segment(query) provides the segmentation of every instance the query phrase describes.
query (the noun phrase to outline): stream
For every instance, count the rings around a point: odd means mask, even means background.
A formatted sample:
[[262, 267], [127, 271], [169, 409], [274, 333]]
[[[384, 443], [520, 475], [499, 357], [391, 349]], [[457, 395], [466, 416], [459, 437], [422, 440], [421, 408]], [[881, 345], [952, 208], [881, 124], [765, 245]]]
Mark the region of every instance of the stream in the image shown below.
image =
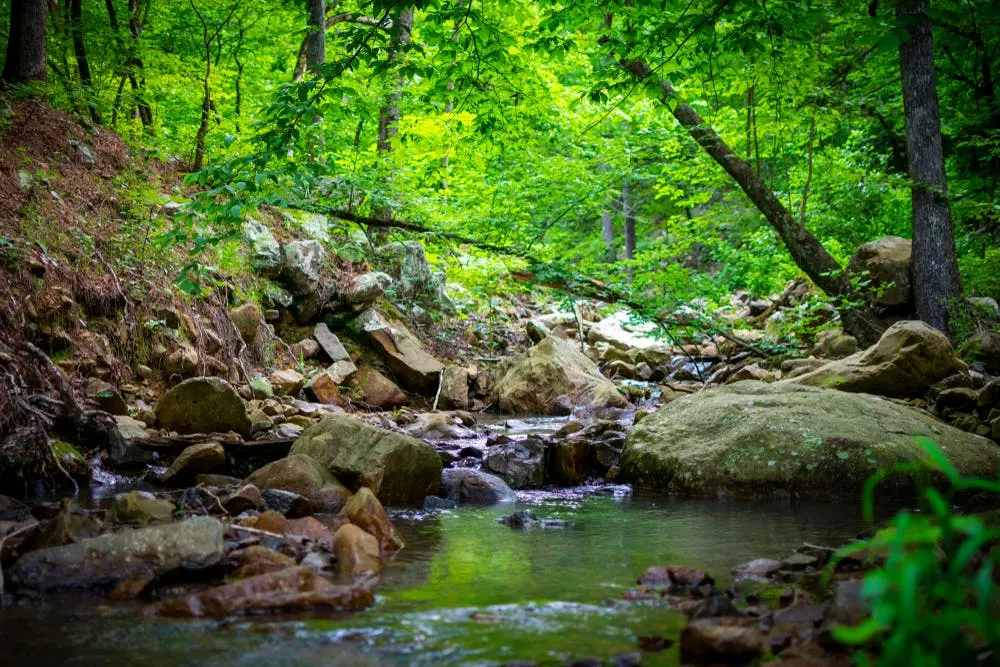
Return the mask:
[[[556, 664], [587, 657], [608, 658], [636, 650], [638, 635], [676, 635], [684, 619], [667, 608], [621, 601], [621, 595], [647, 566], [670, 564], [692, 566], [712, 573], [724, 584], [732, 566], [757, 557], [782, 557], [804, 542], [837, 544], [863, 530], [859, 506], [724, 501], [639, 494], [623, 497], [587, 495], [571, 490], [519, 493], [520, 503], [489, 508], [462, 508], [438, 513], [394, 512], [393, 519], [407, 546], [385, 570], [374, 609], [350, 615], [269, 616], [220, 621], [184, 621], [143, 617], [139, 605], [95, 606], [93, 599], [56, 598], [44, 603], [24, 603], [0, 610], [1, 664], [90, 665], [288, 665], [497, 664], [516, 661]], [[495, 518], [529, 507], [540, 517], [573, 520], [572, 528], [521, 531], [496, 523]], [[678, 664], [677, 649], [643, 654], [643, 665]]]

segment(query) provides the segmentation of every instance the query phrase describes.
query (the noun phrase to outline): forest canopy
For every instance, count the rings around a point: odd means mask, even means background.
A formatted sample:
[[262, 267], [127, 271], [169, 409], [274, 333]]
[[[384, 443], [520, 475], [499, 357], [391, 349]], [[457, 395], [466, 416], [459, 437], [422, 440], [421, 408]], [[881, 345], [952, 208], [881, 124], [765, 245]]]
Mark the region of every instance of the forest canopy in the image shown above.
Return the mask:
[[[902, 13], [908, 3], [768, 2], [741, 0], [594, 3], [454, 1], [400, 2], [141, 0], [48, 2], [47, 94], [56, 105], [74, 109], [95, 128], [111, 128], [163, 160], [181, 160], [206, 192], [193, 206], [200, 222], [174, 228], [171, 239], [207, 247], [238, 234], [239, 222], [263, 202], [371, 220], [398, 221], [495, 248], [585, 275], [663, 308], [696, 296], [715, 302], [740, 289], [766, 296], [805, 272], [829, 294], [843, 290], [832, 275], [861, 243], [887, 235], [911, 236], [913, 221], [900, 57], [915, 24]], [[997, 178], [1000, 174], [1000, 115], [995, 84], [1000, 8], [988, 1], [936, 2], [926, 12], [933, 35], [943, 157], [964, 292], [996, 296], [1000, 291]], [[810, 272], [787, 242], [795, 229], [809, 230], [824, 256]], [[767, 204], [745, 196], [746, 186], [721, 167], [739, 161]], [[713, 134], [733, 155], [720, 160], [698, 135], [699, 127]], [[768, 206], [783, 214], [788, 234], [769, 222]], [[14, 0], [0, 21], [15, 15], [9, 9], [44, 3]]]

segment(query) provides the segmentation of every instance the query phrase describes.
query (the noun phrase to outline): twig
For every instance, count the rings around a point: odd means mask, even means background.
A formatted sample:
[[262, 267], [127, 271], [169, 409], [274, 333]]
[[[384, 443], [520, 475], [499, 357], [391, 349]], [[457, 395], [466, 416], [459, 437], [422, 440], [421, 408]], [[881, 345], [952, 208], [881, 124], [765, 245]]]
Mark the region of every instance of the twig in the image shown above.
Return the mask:
[[438, 409], [438, 404], [440, 396], [442, 391], [443, 385], [443, 370], [439, 372], [439, 381], [438, 386], [432, 406], [432, 410], [435, 411]]

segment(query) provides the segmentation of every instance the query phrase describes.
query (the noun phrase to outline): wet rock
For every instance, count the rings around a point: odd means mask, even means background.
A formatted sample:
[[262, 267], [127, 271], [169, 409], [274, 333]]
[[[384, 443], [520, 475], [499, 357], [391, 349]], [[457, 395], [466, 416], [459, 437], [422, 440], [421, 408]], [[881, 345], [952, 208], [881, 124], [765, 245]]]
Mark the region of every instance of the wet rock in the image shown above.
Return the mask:
[[195, 483], [198, 485], [219, 488], [224, 488], [237, 487], [243, 485], [243, 480], [232, 476], [212, 473], [203, 473], [195, 476]]
[[701, 589], [710, 592], [715, 584], [712, 576], [705, 572], [691, 568], [679, 566], [659, 566], [649, 568], [643, 572], [638, 581], [639, 585], [658, 586], [663, 586], [674, 592], [690, 592]]
[[155, 411], [158, 420], [162, 427], [182, 434], [226, 432], [233, 431], [245, 437], [250, 437], [252, 425], [244, 402], [230, 384], [221, 378], [201, 377], [186, 380], [167, 391], [156, 404]]
[[871, 284], [868, 296], [870, 302], [881, 306], [904, 307], [912, 302], [911, 273], [911, 260], [912, 244], [910, 240], [899, 237], [889, 236], [861, 245], [848, 262], [848, 271], [855, 274], [867, 273]]
[[869, 616], [869, 609], [862, 596], [863, 579], [850, 579], [837, 582], [834, 591], [834, 598], [829, 615], [829, 619], [832, 624], [839, 624], [854, 626], [859, 624]]
[[815, 556], [801, 553], [794, 553], [782, 560], [781, 563], [784, 568], [792, 570], [801, 570], [816, 566], [819, 561]]
[[574, 486], [582, 484], [591, 473], [595, 461], [593, 444], [582, 438], [575, 438], [554, 443], [549, 447], [546, 459], [546, 477], [553, 483], [564, 486]]
[[420, 414], [415, 421], [404, 429], [407, 434], [417, 438], [429, 440], [447, 440], [476, 438], [475, 432], [463, 426], [460, 419], [451, 414], [438, 412]]
[[514, 489], [539, 488], [543, 485], [545, 472], [545, 445], [539, 440], [532, 438], [489, 446], [485, 464], [486, 470], [499, 476]]
[[382, 564], [378, 540], [373, 536], [354, 524], [348, 523], [339, 528], [333, 538], [333, 548], [336, 555], [341, 574], [348, 575], [358, 575], [376, 573], [381, 570]]
[[276, 489], [265, 489], [260, 489], [265, 510], [271, 510], [290, 518], [306, 516], [313, 512], [313, 507], [311, 502], [303, 496], [293, 492]]
[[681, 633], [680, 640], [680, 658], [682, 662], [700, 664], [712, 663], [737, 664], [747, 663], [762, 656], [768, 652], [768, 643], [756, 628], [746, 626], [744, 619], [724, 619], [699, 619], [690, 621]]
[[436, 496], [429, 496], [425, 498], [423, 505], [423, 509], [427, 511], [431, 511], [453, 509], [458, 507], [458, 502]]
[[316, 511], [333, 513], [340, 512], [350, 495], [350, 491], [313, 458], [304, 454], [295, 454], [268, 464], [254, 472], [247, 478], [248, 482], [262, 489], [278, 489], [295, 493], [308, 499]]
[[96, 537], [100, 534], [102, 527], [100, 521], [70, 503], [64, 501], [54, 507], [54, 514], [47, 518], [39, 507], [35, 507], [35, 514], [43, 521], [40, 525], [26, 536], [21, 546], [21, 552], [58, 547]]
[[369, 309], [358, 316], [354, 323], [371, 346], [382, 358], [394, 375], [406, 389], [427, 396], [433, 396], [438, 388], [440, 373], [444, 370], [444, 365], [425, 351], [421, 343], [401, 322], [386, 319], [373, 309]]
[[18, 522], [30, 519], [31, 516], [30, 509], [27, 505], [15, 499], [5, 495], [0, 494], [0, 521], [7, 521]]
[[736, 580], [750, 579], [761, 580], [765, 580], [772, 575], [778, 572], [782, 567], [781, 561], [770, 559], [757, 559], [734, 566], [731, 571]]
[[276, 395], [283, 396], [295, 396], [303, 387], [305, 380], [299, 372], [291, 369], [276, 370], [269, 376], [269, 380]]
[[185, 483], [194, 479], [195, 475], [202, 473], [210, 473], [226, 465], [226, 456], [224, 448], [218, 442], [207, 442], [189, 446], [184, 449], [167, 470], [161, 478], [161, 483], [177, 485]]
[[868, 393], [887, 396], [911, 396], [921, 394], [934, 383], [957, 372], [966, 372], [966, 367], [955, 354], [947, 337], [932, 327], [920, 321], [901, 321], [891, 326], [874, 346], [843, 359], [830, 362], [815, 370], [788, 381], [795, 384], [831, 388], [847, 392]]
[[296, 536], [306, 538], [317, 544], [329, 547], [333, 547], [333, 536], [328, 528], [322, 523], [313, 517], [309, 516], [295, 519], [289, 519], [272, 510], [268, 510], [259, 515], [255, 528], [261, 530], [282, 535]]
[[145, 525], [170, 521], [175, 508], [174, 504], [166, 500], [156, 498], [153, 494], [140, 491], [130, 491], [132, 492], [117, 495], [108, 511], [107, 520], [115, 524], [126, 524]]
[[573, 526], [573, 521], [564, 520], [548, 519], [539, 520], [534, 513], [529, 510], [522, 510], [507, 516], [496, 519], [496, 522], [514, 528], [528, 529], [535, 528], [548, 528], [559, 529]]
[[182, 522], [125, 531], [82, 540], [72, 544], [33, 551], [22, 556], [10, 571], [10, 580], [16, 587], [41, 591], [116, 585], [137, 575], [158, 577], [177, 569], [197, 570], [216, 565], [223, 556], [223, 526], [218, 520], [207, 517], [196, 517]]
[[238, 516], [247, 511], [260, 509], [264, 505], [263, 497], [259, 489], [255, 486], [251, 484], [246, 484], [226, 496], [222, 501], [222, 505], [226, 512], [231, 516]]
[[239, 578], [244, 578], [282, 570], [296, 565], [294, 559], [282, 553], [260, 545], [253, 545], [237, 550], [229, 554], [227, 560], [230, 565], [235, 568], [234, 577]]
[[347, 502], [340, 513], [340, 517], [349, 521], [375, 537], [378, 541], [382, 551], [388, 552], [397, 551], [404, 546], [382, 505], [368, 487], [361, 487]]
[[412, 437], [371, 426], [359, 420], [339, 415], [326, 417], [304, 431], [291, 448], [290, 454], [308, 454], [350, 488], [369, 487], [384, 504], [418, 505], [428, 495], [433, 495], [439, 487], [441, 476], [441, 462], [432, 446]]
[[443, 470], [441, 474], [441, 483], [443, 487], [445, 497], [461, 505], [487, 506], [502, 503], [516, 501], [516, 495], [512, 489], [498, 477], [480, 471], [467, 468], [453, 468]]
[[120, 465], [135, 463], [145, 463], [151, 460], [151, 453], [147, 452], [138, 446], [136, 440], [145, 439], [149, 435], [145, 429], [145, 424], [128, 416], [121, 415], [115, 417], [115, 425], [108, 431], [108, 448], [112, 461]]
[[596, 365], [571, 343], [550, 336], [523, 354], [508, 358], [498, 367], [492, 395], [502, 412], [517, 414], [564, 414], [567, 407], [578, 407], [585, 410], [596, 410], [608, 407], [624, 408], [629, 404], [613, 384], [602, 375]]
[[263, 574], [206, 590], [194, 595], [160, 603], [150, 609], [151, 613], [159, 615], [221, 618], [245, 613], [305, 611], [318, 608], [355, 611], [366, 608], [374, 603], [372, 591], [363, 588], [334, 585], [319, 575], [306, 568], [287, 568], [279, 571]]
[[442, 409], [458, 409], [463, 410], [468, 408], [470, 404], [469, 395], [469, 384], [470, 378], [467, 369], [456, 365], [448, 365], [442, 372], [439, 405]]
[[351, 379], [352, 394], [371, 407], [387, 410], [392, 410], [408, 404], [409, 400], [398, 386], [373, 367], [362, 365], [358, 371]]
[[[855, 497], [874, 472], [892, 468], [896, 463], [922, 461], [925, 455], [914, 436], [928, 437], [943, 446], [946, 455], [963, 475], [994, 476], [999, 454], [995, 444], [941, 423], [928, 414], [874, 396], [780, 383], [745, 382], [711, 389], [676, 400], [640, 422], [628, 435], [621, 463], [622, 478], [643, 487], [697, 495], [766, 496], [781, 494], [818, 498]], [[913, 475], [898, 473], [887, 478], [879, 488], [887, 492], [911, 489]]]

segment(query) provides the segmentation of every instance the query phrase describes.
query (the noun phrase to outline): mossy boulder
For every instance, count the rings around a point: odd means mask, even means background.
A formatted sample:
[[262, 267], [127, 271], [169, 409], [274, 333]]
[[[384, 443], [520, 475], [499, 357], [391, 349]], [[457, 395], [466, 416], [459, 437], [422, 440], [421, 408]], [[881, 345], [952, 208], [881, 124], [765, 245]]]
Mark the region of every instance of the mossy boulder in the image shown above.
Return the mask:
[[871, 393], [886, 396], [915, 396], [921, 394], [934, 383], [953, 374], [967, 372], [966, 366], [955, 354], [947, 337], [936, 329], [920, 321], [901, 321], [892, 325], [872, 347], [824, 365], [788, 381], [795, 384], [829, 388], [849, 392]]
[[364, 486], [368, 486], [381, 502], [388, 505], [419, 505], [427, 495], [433, 495], [439, 487], [442, 467], [440, 459], [433, 447], [426, 443], [406, 435], [371, 426], [357, 419], [332, 414], [306, 429], [291, 447], [290, 455], [305, 454], [316, 460], [331, 474], [354, 491]]
[[[642, 420], [627, 437], [621, 464], [621, 478], [643, 487], [694, 495], [726, 495], [740, 497], [805, 497], [821, 499], [858, 498], [867, 479], [874, 473], [904, 463], [922, 460], [925, 454], [914, 438], [925, 437], [935, 441], [962, 475], [996, 476], [1000, 450], [994, 443], [939, 422], [927, 413], [875, 396], [787, 384], [746, 381], [682, 397]], [[880, 490], [903, 491], [912, 487], [912, 477], [899, 473], [890, 476]]]
[[156, 404], [155, 411], [158, 422], [163, 428], [183, 434], [224, 432], [233, 431], [244, 437], [251, 436], [252, 425], [246, 406], [234, 388], [223, 379], [211, 377], [199, 377], [186, 380], [167, 391]]
[[501, 411], [510, 414], [566, 414], [572, 409], [580, 408], [591, 411], [609, 407], [624, 408], [629, 404], [612, 382], [603, 376], [594, 362], [584, 355], [576, 344], [551, 336], [524, 353], [505, 360], [497, 370], [493, 396]]

